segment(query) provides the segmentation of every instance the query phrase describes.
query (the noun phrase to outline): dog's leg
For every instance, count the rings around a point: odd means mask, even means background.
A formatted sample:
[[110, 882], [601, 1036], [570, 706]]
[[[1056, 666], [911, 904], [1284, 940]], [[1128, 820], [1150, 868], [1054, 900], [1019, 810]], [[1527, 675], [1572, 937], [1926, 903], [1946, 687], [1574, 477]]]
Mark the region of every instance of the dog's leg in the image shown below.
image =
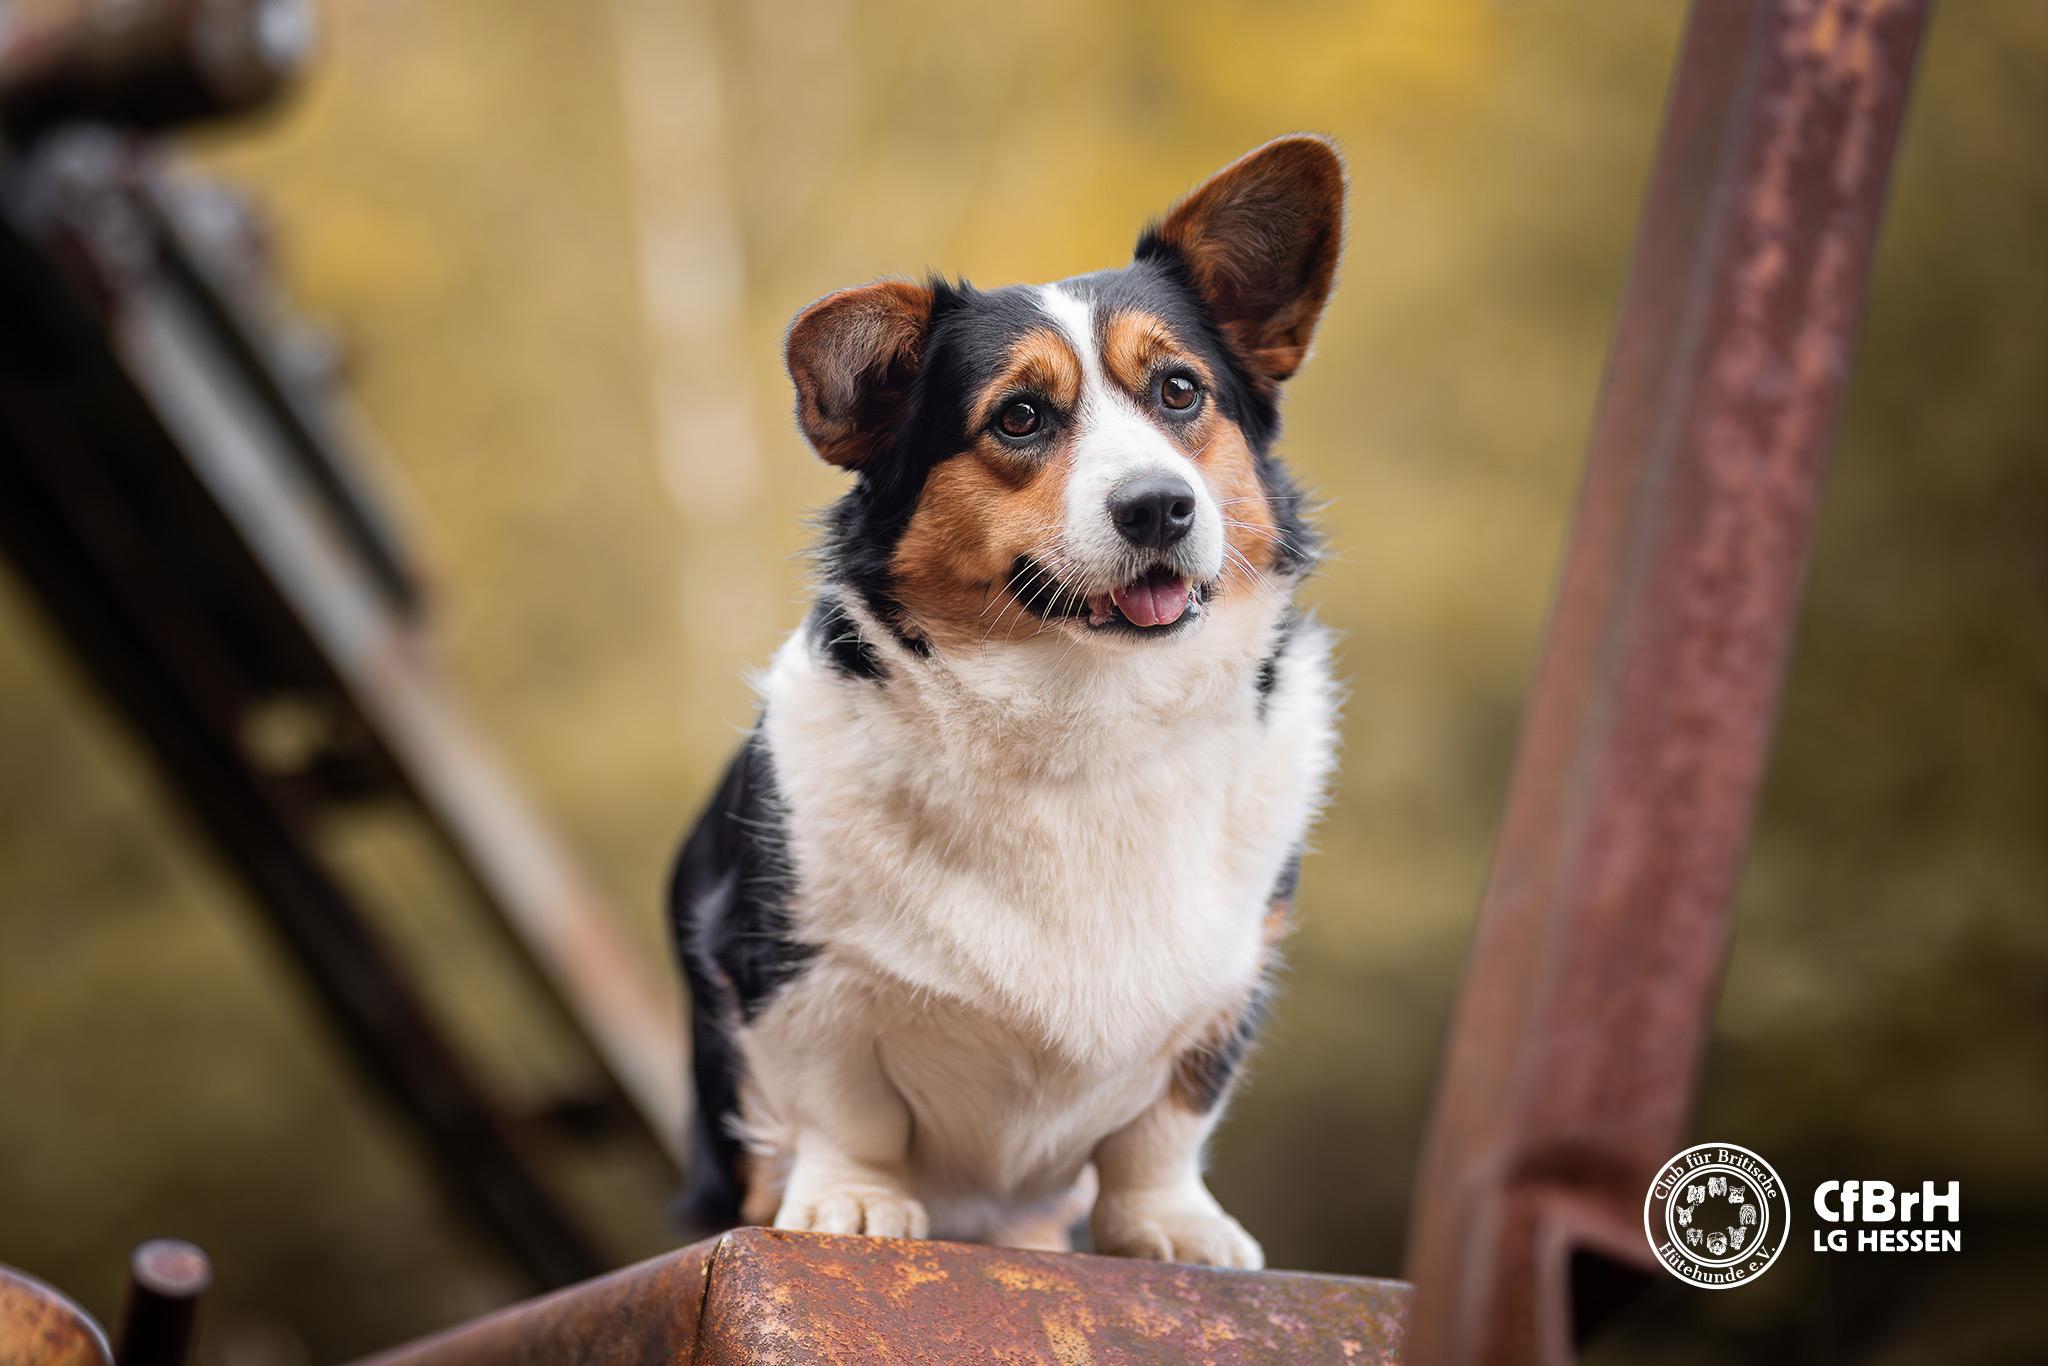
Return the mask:
[[848, 1046], [812, 1053], [804, 1060], [802, 1080], [790, 1090], [801, 1098], [794, 1119], [794, 1152], [775, 1228], [920, 1239], [928, 1234], [928, 1213], [913, 1192], [907, 1163], [912, 1121], [905, 1103], [884, 1075], [872, 1046]]
[[1096, 1250], [1113, 1255], [1251, 1269], [1263, 1267], [1262, 1248], [1219, 1205], [1201, 1180], [1201, 1148], [1220, 1111], [1220, 1105], [1197, 1111], [1177, 1092], [1171, 1089], [1127, 1126], [1106, 1138], [1094, 1152], [1101, 1186], [1091, 1220]]

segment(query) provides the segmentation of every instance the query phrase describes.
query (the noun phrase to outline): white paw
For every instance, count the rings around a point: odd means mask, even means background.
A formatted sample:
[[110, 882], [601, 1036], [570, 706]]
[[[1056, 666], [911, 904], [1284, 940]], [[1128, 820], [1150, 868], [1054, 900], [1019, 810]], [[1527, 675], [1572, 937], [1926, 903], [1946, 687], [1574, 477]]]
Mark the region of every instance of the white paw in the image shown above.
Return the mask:
[[868, 1186], [846, 1186], [801, 1196], [793, 1192], [779, 1209], [773, 1225], [778, 1229], [897, 1238], [925, 1238], [930, 1228], [927, 1213], [921, 1202], [898, 1191]]
[[1203, 1192], [1193, 1195], [1103, 1197], [1098, 1203], [1093, 1218], [1093, 1235], [1097, 1252], [1136, 1258], [1255, 1270], [1265, 1266], [1261, 1247], [1241, 1226]]

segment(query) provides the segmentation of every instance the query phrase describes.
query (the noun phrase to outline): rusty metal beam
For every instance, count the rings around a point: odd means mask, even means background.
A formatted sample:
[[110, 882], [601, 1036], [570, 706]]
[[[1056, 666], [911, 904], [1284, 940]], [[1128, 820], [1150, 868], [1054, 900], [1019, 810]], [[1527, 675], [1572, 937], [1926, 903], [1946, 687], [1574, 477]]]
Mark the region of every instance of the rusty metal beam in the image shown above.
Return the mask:
[[662, 1362], [733, 1366], [786, 1362], [859, 1364], [886, 1361], [1204, 1361], [1222, 1364], [1328, 1360], [1387, 1366], [1400, 1361], [1409, 1287], [1396, 1282], [1299, 1274], [1228, 1272], [1182, 1265], [926, 1242], [742, 1229], [377, 1357], [373, 1366], [605, 1366]]
[[1815, 508], [1926, 8], [1919, 0], [1699, 0], [1683, 42], [1591, 441], [1588, 466], [1446, 1060], [1418, 1188], [1407, 1268], [1417, 1287], [1414, 1359], [1458, 1363], [1566, 1360], [1592, 1306], [1572, 1293], [1619, 1267], [1652, 1272], [1639, 1214], [1654, 1171], [1682, 1143], [1723, 960], [1729, 914], [1789, 653]]

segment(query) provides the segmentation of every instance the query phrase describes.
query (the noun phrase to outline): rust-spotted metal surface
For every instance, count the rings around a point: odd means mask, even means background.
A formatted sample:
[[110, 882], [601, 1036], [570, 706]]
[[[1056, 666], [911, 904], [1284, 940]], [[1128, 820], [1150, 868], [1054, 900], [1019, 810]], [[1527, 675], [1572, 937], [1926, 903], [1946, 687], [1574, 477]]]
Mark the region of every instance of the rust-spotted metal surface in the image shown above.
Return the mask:
[[43, 1283], [5, 1267], [0, 1267], [0, 1362], [7, 1366], [109, 1366], [111, 1357], [106, 1340], [95, 1322], [70, 1300]]
[[717, 1258], [700, 1325], [702, 1366], [802, 1366], [807, 1363], [1005, 1362], [1076, 1366], [1147, 1362], [1228, 1363], [1397, 1362], [1400, 1356], [1409, 1290], [1400, 1283], [1277, 1272], [1250, 1273], [1104, 1257], [1006, 1250], [961, 1245], [748, 1230], [728, 1237]]
[[1239, 1272], [1093, 1256], [1030, 1252], [955, 1244], [743, 1229], [377, 1358], [374, 1366], [622, 1366], [627, 1363], [753, 1366], [1010, 1363], [1020, 1366], [1110, 1366], [1114, 1363], [1354, 1363], [1385, 1366], [1400, 1362], [1410, 1290], [1402, 1283], [1278, 1272]]
[[1572, 1355], [1574, 1260], [1654, 1275], [1640, 1214], [1653, 1171], [1684, 1143], [1696, 1075], [1724, 960], [1727, 923], [1793, 635], [1812, 520], [1926, 9], [1921, 0], [1700, 0], [1682, 47], [1589, 451], [1588, 467], [1447, 1057], [1419, 1187], [1407, 1271], [1418, 1287], [1412, 1355], [1429, 1363], [1560, 1361]]

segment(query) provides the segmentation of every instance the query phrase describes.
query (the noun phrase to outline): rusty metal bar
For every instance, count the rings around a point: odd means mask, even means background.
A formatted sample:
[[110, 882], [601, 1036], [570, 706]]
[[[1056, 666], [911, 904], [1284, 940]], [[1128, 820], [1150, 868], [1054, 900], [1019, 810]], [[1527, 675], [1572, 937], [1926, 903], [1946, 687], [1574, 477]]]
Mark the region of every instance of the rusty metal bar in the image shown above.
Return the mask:
[[185, 1366], [194, 1338], [199, 1300], [212, 1285], [212, 1266], [204, 1251], [191, 1243], [174, 1239], [157, 1239], [140, 1244], [131, 1255], [129, 1285], [116, 1347], [116, 1366]]
[[1396, 1282], [1288, 1273], [1248, 1273], [1132, 1260], [925, 1242], [742, 1229], [374, 1358], [374, 1366], [619, 1366], [664, 1361], [710, 1366], [901, 1361], [1204, 1361], [1218, 1364], [1325, 1361], [1391, 1366], [1401, 1360], [1409, 1287]]
[[1407, 1268], [1418, 1289], [1413, 1358], [1428, 1363], [1564, 1361], [1595, 1309], [1584, 1288], [1654, 1267], [1639, 1216], [1654, 1170], [1681, 1145], [1725, 952], [1728, 919], [1792, 638], [1815, 506], [1925, 14], [1922, 0], [1699, 0], [1683, 43], [1589, 450], [1588, 466], [1447, 1056], [1418, 1189]]

